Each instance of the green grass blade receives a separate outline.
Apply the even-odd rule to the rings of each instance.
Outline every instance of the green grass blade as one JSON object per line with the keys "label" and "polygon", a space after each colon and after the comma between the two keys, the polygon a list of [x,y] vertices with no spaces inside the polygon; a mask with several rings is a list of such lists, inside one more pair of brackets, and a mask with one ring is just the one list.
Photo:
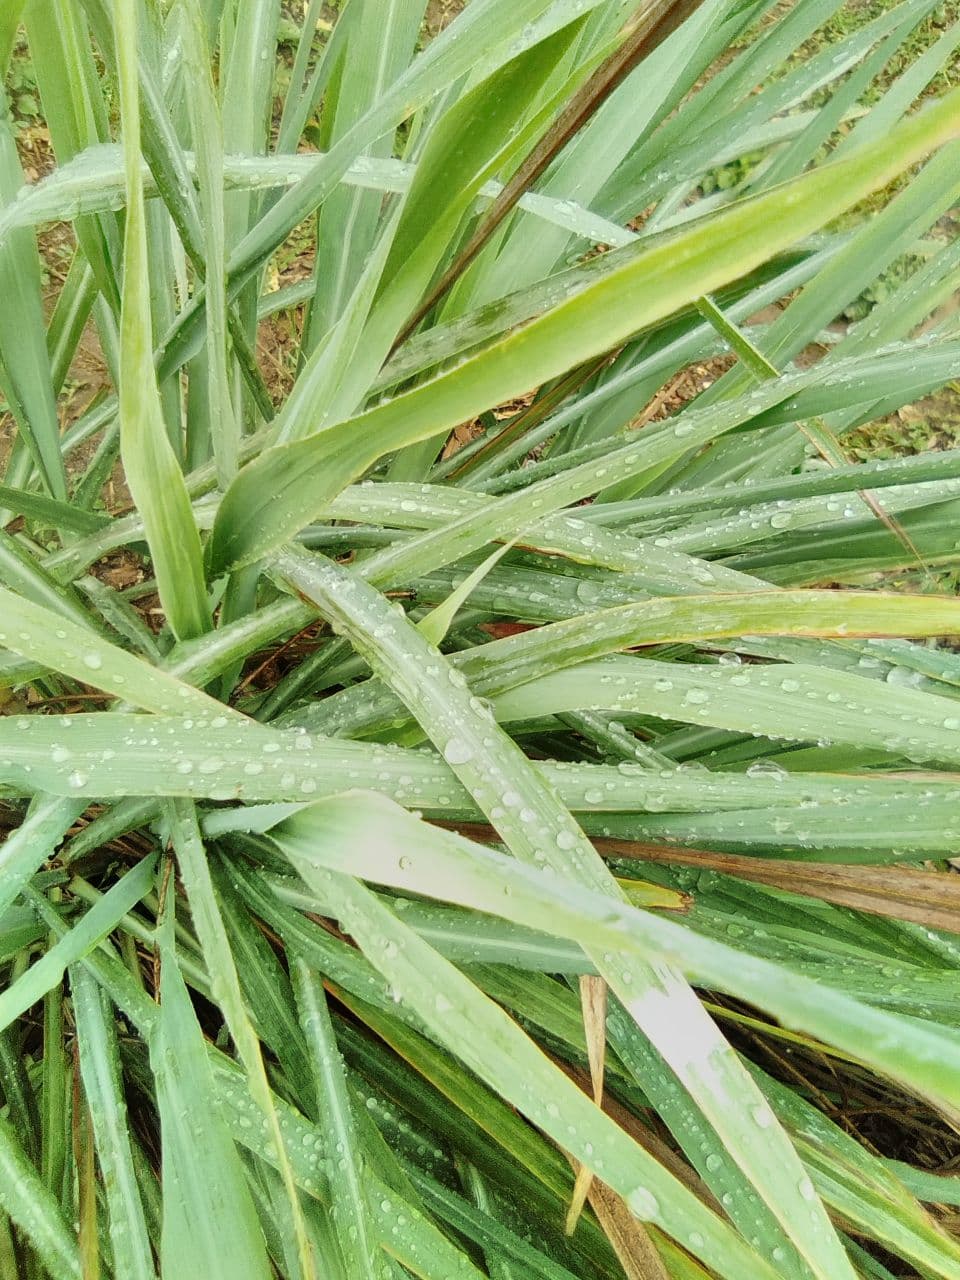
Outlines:
{"label": "green grass blade", "polygon": [[160,1010],[151,1040],[151,1064],[155,1076],[164,1150],[163,1176],[164,1210],[161,1258],[163,1280],[199,1270],[209,1275],[228,1274],[240,1280],[267,1280],[272,1272],[237,1152],[215,1097],[213,1079],[201,1031],[172,951],[167,948],[162,960]]}
{"label": "green grass blade", "polygon": [[66,832],[86,806],[77,800],[48,796],[39,797],[16,831],[6,837],[0,855],[0,915],[12,904],[23,886],[46,859],[51,856]]}
{"label": "green grass blade", "polygon": [[225,203],[223,185],[223,137],[205,32],[198,15],[192,14],[184,7],[184,26],[189,84],[187,96],[200,185],[200,201],[205,241],[207,342],[205,352],[207,410],[219,484],[225,489],[236,473],[240,439],[240,424],[231,397],[228,357],[228,319],[225,286],[226,241],[225,236]]}
{"label": "green grass blade", "polygon": [[258,1039],[248,1016],[228,937],[218,905],[194,808],[188,801],[172,803],[170,814],[174,847],[186,886],[193,919],[211,978],[213,993],[221,1007],[244,1066],[251,1093],[261,1107],[278,1153],[278,1161],[289,1199],[303,1280],[313,1280],[314,1271],[307,1236],[278,1118],[276,1114]]}
{"label": "green grass blade", "polygon": [[[61,981],[68,966],[74,964],[112,932],[119,922],[143,897],[153,887],[154,859],[146,857],[118,881],[71,929],[67,936],[52,946],[19,978],[0,994],[0,1028],[4,1029]],[[28,896],[33,898],[34,894],[28,891]]]}
{"label": "green grass blade", "polygon": [[945,99],[882,142],[863,149],[846,161],[813,171],[792,183],[705,221],[663,247],[649,251],[444,376],[360,418],[326,430],[309,439],[270,450],[242,472],[228,492],[217,516],[211,554],[214,573],[251,561],[282,544],[354,478],[386,452],[423,440],[477,413],[616,345],[635,331],[737,277],[827,221],[881,183],[957,134],[957,97]]}
{"label": "green grass blade", "polygon": [[[364,821],[353,803],[343,798],[321,802],[282,824],[273,834],[309,885],[316,879],[315,865],[329,868],[341,879],[348,858],[371,879],[414,893],[457,901],[542,930],[573,934],[593,952],[604,946],[669,955],[690,975],[770,1009],[779,1019],[848,1049],[954,1109],[960,1096],[956,1075],[960,1052],[948,1034],[875,1010],[834,992],[829,999],[816,981],[694,934],[667,918],[636,909],[578,885],[436,829],[411,826],[418,821],[380,800],[375,813],[372,796]],[[365,835],[378,831],[378,841],[360,837],[362,821],[370,822]],[[773,1118],[762,1113],[755,1125],[769,1130]],[[398,833],[391,844],[386,838],[392,821]],[[358,838],[344,838],[351,826]],[[476,869],[467,870],[468,852]],[[889,1043],[877,1033],[884,1026]]]}
{"label": "green grass blade", "polygon": [[230,715],[229,710],[201,691],[156,668],[63,616],[0,587],[0,597],[6,629],[0,635],[0,643],[14,652],[30,653],[32,658],[79,681],[95,684],[120,698],[156,712],[179,713],[193,711],[202,715]]}
{"label": "green grass blade", "polygon": [[200,542],[180,468],[166,433],[152,356],[149,271],[142,177],[140,166],[140,112],[136,57],[137,23],[133,0],[117,0],[116,31],[121,107],[125,136],[127,201],[122,318],[120,404],[121,448],[127,481],[145,521],[160,595],[171,628],[180,639],[201,634],[211,627],[203,573]]}
{"label": "green grass blade", "polygon": [[70,985],[78,1038],[81,1076],[92,1119],[97,1152],[109,1214],[110,1235],[115,1269],[129,1280],[155,1280],[156,1276],[145,1217],[138,1186],[127,1123],[128,1113],[121,1082],[120,1060],[115,1025],[95,980],[81,964],[70,969]]}
{"label": "green grass blade", "polygon": [[0,1205],[23,1232],[54,1280],[81,1280],[82,1274],[77,1242],[62,1215],[58,1203],[41,1181],[23,1150],[12,1127],[6,1119],[0,1116]]}
{"label": "green grass blade", "polygon": [[[44,116],[59,163],[65,164],[82,150],[106,142],[110,133],[107,109],[100,88],[85,15],[73,6],[61,4],[52,7],[32,2],[26,9],[26,25],[33,68],[41,95]],[[76,217],[75,232],[84,258],[108,307],[110,327],[119,318],[121,245],[120,232],[115,216],[109,213],[101,217]]]}
{"label": "green grass blade", "polygon": [[0,501],[4,509],[32,520],[44,522],[50,527],[81,535],[95,533],[109,524],[109,517],[89,512],[56,500],[20,489],[0,485]]}
{"label": "green grass blade", "polygon": [[[478,696],[488,697],[570,665],[632,647],[665,643],[695,643],[710,638],[733,638],[751,631],[753,635],[809,636],[952,635],[958,624],[957,611],[948,597],[896,597],[864,592],[772,592],[759,590],[725,595],[693,595],[649,600],[602,609],[503,638],[451,658]],[[401,711],[400,700],[376,682],[367,682],[300,711],[295,722],[323,732],[358,732],[395,723]]]}
{"label": "green grass blade", "polygon": [[377,1234],[371,1221],[363,1186],[364,1175],[343,1064],[322,985],[317,975],[302,958],[294,954],[291,960],[291,970],[301,1024],[311,1055],[314,1070],[317,1114],[333,1148],[341,1153],[336,1176],[331,1180],[332,1219],[347,1275],[362,1280],[378,1280],[385,1275],[385,1267],[377,1246]]}
{"label": "green grass blade", "polygon": [[417,624],[420,631],[431,643],[439,646],[445,637],[457,614],[471,595],[497,563],[511,548],[512,543],[505,543],[477,566],[451,593]]}
{"label": "green grass blade", "polygon": [[[20,436],[30,452],[49,495],[57,500],[66,497],[66,480],[60,449],[60,430],[48,360],[42,311],[40,262],[33,234],[26,229],[12,233],[0,246],[0,288],[8,302],[0,317],[0,388],[17,421]],[[12,201],[23,180],[8,105],[4,102],[0,111],[0,207]]]}
{"label": "green grass blade", "polygon": [[[342,63],[338,70],[338,92],[324,103],[324,130],[331,144],[343,136],[375,105],[392,83],[409,65],[425,8],[424,0],[363,0],[346,11],[338,25],[349,26]],[[317,291],[311,304],[306,347],[312,348],[310,332],[320,337],[339,320],[376,239],[381,210],[379,201],[369,193],[341,188],[331,194],[321,208],[318,219],[316,271]],[[394,138],[388,131],[369,148],[368,155],[390,157],[394,149]]]}
{"label": "green grass blade", "polygon": [[16,41],[19,22],[27,0],[12,0],[5,7],[0,18],[0,67],[5,77],[11,53]]}
{"label": "green grass blade", "polygon": [[[657,1222],[725,1277],[740,1274],[745,1266],[757,1277],[775,1274],[689,1193],[672,1184],[672,1177],[616,1127],[530,1043],[513,1023],[468,980],[419,939],[357,882],[312,867],[298,859],[298,869],[338,902],[338,914],[371,960],[383,971],[388,949],[391,961],[384,972],[436,1037],[535,1123],[620,1190],[638,1218]],[[559,1123],[550,1110],[562,1113],[566,1123]]]}
{"label": "green grass blade", "polygon": [[[566,809],[509,738],[495,733],[488,709],[477,704],[455,676],[445,681],[442,658],[405,619],[398,618],[384,598],[334,563],[288,553],[282,560],[282,574],[318,606],[381,676],[397,690],[515,855],[534,864],[547,864],[574,877],[581,885],[617,898],[620,890]],[[600,948],[592,953],[599,972],[616,992],[735,1154],[738,1163],[776,1215],[816,1275],[843,1275],[847,1260],[821,1206],[811,1204],[801,1185],[799,1161],[779,1127],[770,1131],[762,1151],[754,1144],[753,1087],[746,1084],[742,1068],[676,969]],[[675,1032],[682,1021],[687,1050],[679,1051]]]}
{"label": "green grass blade", "polygon": [[960,748],[955,734],[960,725],[960,708],[954,700],[914,690],[894,688],[847,673],[794,665],[701,666],[621,658],[584,666],[528,683],[497,699],[494,713],[506,720],[580,709],[602,709],[617,713],[639,711],[668,720],[702,724],[799,741],[842,742],[853,746],[872,747],[918,761],[935,760],[955,766]]}

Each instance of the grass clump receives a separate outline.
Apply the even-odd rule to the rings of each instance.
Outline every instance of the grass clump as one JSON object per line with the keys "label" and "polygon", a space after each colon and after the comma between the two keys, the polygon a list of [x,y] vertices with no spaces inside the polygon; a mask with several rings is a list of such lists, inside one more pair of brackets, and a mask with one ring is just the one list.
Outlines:
{"label": "grass clump", "polygon": [[[893,275],[865,317],[848,309],[956,204],[960,99],[900,54],[931,6],[909,0],[798,58],[836,11],[827,3],[474,0],[461,8],[398,0],[280,6],[87,1],[9,6],[0,17],[0,55],[28,59],[54,163],[42,181],[24,181],[11,114],[0,121],[0,275],[14,304],[0,314],[0,384],[9,412],[0,537],[0,939],[0,1274],[5,1280],[212,1277],[742,1280],[960,1275],[952,1212],[960,1083],[956,852],[960,603],[943,587],[956,564],[960,455],[950,447],[864,458],[857,432],[943,392],[959,366],[957,240],[932,238],[913,272]],[[837,221],[908,171],[916,175],[867,221]],[[53,226],[65,266],[43,276],[36,240]],[[862,103],[862,67],[888,79]],[[13,110],[27,109],[15,61]],[[724,165],[737,180],[707,189]]]}

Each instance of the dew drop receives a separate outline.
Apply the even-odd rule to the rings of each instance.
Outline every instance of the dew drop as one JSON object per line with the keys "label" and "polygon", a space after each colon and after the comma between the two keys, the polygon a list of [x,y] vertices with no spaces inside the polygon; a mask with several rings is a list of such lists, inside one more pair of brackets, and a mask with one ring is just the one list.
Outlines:
{"label": "dew drop", "polygon": [[657,1198],[644,1187],[637,1187],[628,1194],[626,1198],[627,1206],[634,1215],[643,1220],[655,1219],[659,1214],[660,1208]]}
{"label": "dew drop", "polygon": [[453,766],[467,764],[473,758],[473,751],[469,744],[461,739],[453,738],[446,745],[443,751],[444,759]]}
{"label": "dew drop", "polygon": [[752,1111],[753,1118],[758,1127],[763,1128],[767,1128],[771,1126],[774,1119],[773,1114],[769,1107],[765,1104],[758,1104]]}

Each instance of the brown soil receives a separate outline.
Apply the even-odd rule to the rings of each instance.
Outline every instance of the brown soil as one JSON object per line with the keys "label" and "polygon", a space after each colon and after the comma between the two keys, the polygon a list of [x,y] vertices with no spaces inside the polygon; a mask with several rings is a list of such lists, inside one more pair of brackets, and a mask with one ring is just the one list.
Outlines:
{"label": "brown soil", "polygon": [[446,27],[464,8],[466,0],[429,0],[426,11],[425,26],[429,35],[434,36]]}

